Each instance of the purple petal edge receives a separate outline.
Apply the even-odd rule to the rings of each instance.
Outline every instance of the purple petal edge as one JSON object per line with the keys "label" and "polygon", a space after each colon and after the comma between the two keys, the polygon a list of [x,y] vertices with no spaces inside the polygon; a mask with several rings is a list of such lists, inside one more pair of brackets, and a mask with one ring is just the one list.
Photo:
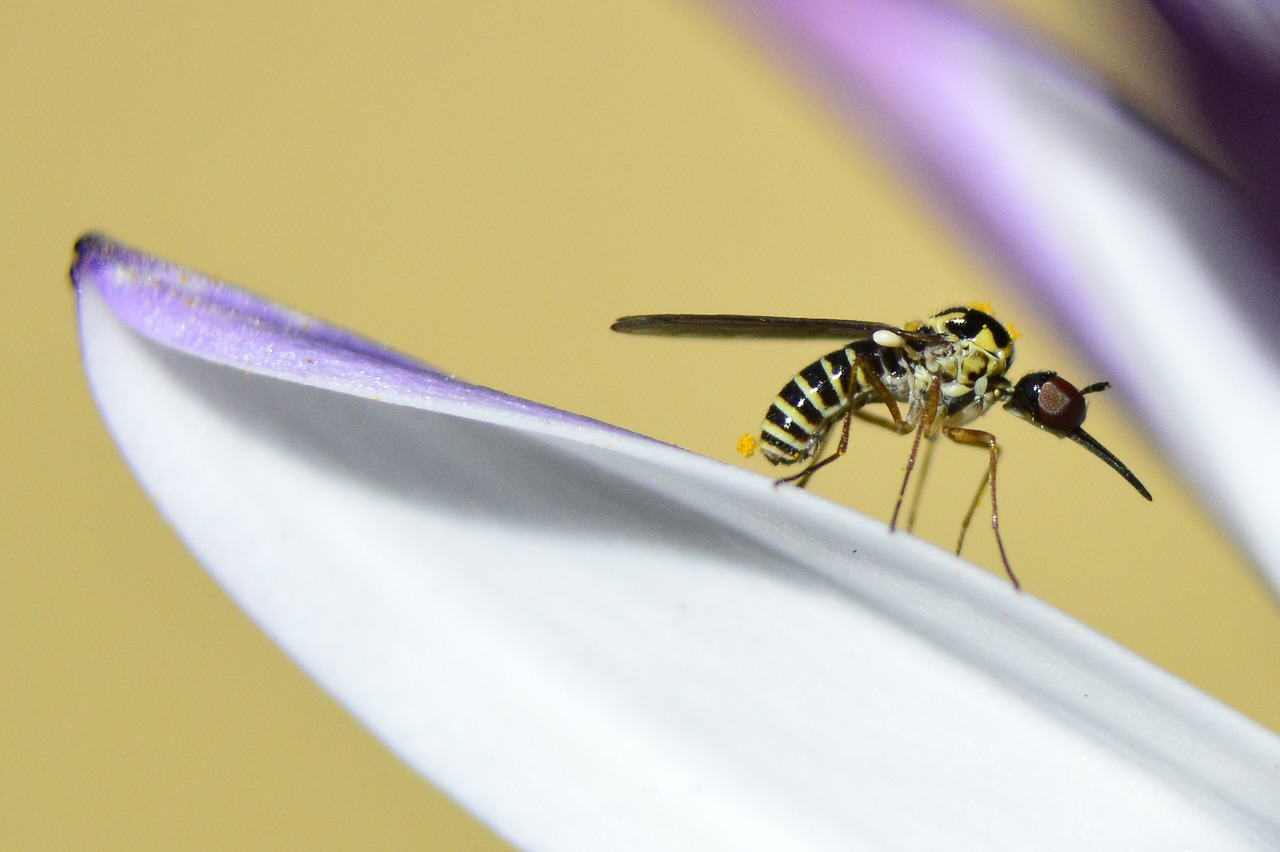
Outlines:
{"label": "purple petal edge", "polygon": [[731,17],[800,72],[856,135],[870,134],[883,153],[931,199],[946,208],[974,236],[988,241],[995,257],[1016,275],[1028,272],[1040,295],[1102,352],[1112,338],[1111,321],[1101,306],[1074,297],[1070,267],[1053,237],[1036,231],[1041,219],[1036,203],[1002,161],[1003,130],[984,100],[989,96],[972,57],[990,49],[1037,67],[1069,87],[1074,82],[1051,57],[1035,53],[986,21],[940,3],[879,0],[751,0],[740,6],[725,6]]}
{"label": "purple petal edge", "polygon": [[[1112,301],[1088,292],[1080,250],[1020,170],[1021,151],[1009,132],[1010,123],[1040,110],[1043,122],[1060,121],[1097,136],[1096,150],[1113,164],[1115,177],[1150,195],[1204,263],[1217,267],[1223,258],[1248,251],[1253,267],[1245,274],[1221,274],[1216,282],[1231,301],[1240,321],[1253,327],[1259,344],[1280,364],[1280,346],[1272,331],[1280,319],[1280,244],[1274,224],[1263,220],[1256,203],[1137,117],[1097,80],[1010,30],[961,8],[932,0],[752,0],[724,6],[727,14],[814,82],[829,105],[860,134],[870,131],[888,157],[992,251],[988,256],[1031,290],[1072,327],[1100,365],[1125,388],[1141,384],[1142,375],[1116,343],[1130,336]],[[1224,244],[1219,237],[1228,230],[1216,217],[1228,213],[1234,244]],[[1199,202],[1206,192],[1218,209]]]}
{"label": "purple petal edge", "polygon": [[77,241],[70,275],[77,293],[90,286],[100,293],[115,314],[134,331],[159,344],[208,361],[264,375],[362,397],[402,404],[518,414],[547,423],[604,430],[613,434],[644,438],[604,423],[465,382],[368,339],[267,300],[238,287],[185,269],[99,234],[88,234]]}
{"label": "purple petal edge", "polygon": [[1280,11],[1273,3],[1237,2],[1227,3],[1217,0],[1152,0],[1152,6],[1166,21],[1182,47],[1186,67],[1196,91],[1198,104],[1227,154],[1235,161],[1242,178],[1256,197],[1274,211],[1280,210],[1277,194],[1280,189]]}

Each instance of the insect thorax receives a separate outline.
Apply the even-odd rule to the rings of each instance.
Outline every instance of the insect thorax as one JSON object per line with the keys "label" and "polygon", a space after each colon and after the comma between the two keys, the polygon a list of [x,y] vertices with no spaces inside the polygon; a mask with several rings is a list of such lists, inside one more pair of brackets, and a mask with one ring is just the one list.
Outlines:
{"label": "insect thorax", "polygon": [[919,324],[908,324],[907,330],[931,332],[942,339],[938,344],[921,348],[916,365],[913,404],[921,404],[936,376],[943,405],[948,413],[947,426],[962,425],[981,415],[996,399],[1001,398],[1008,383],[1004,377],[1014,358],[1013,334],[981,306],[948,308]]}

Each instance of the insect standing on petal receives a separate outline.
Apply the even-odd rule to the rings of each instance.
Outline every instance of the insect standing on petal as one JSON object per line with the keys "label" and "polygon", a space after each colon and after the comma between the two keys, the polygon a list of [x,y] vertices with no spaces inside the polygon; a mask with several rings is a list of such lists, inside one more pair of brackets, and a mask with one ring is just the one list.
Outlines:
{"label": "insect standing on petal", "polygon": [[[999,404],[1037,427],[1077,442],[1116,470],[1148,501],[1152,496],[1129,469],[1082,428],[1086,413],[1085,395],[1108,388],[1106,381],[1079,388],[1051,371],[1030,372],[1013,384],[1005,375],[1013,362],[1016,333],[995,319],[985,303],[946,309],[921,322],[911,322],[900,328],[882,323],[850,320],[739,315],[660,314],[622,317],[611,329],[635,335],[846,340],[846,344],[804,368],[782,388],[766,413],[759,439],[744,435],[737,447],[744,456],[759,451],[774,465],[805,464],[799,472],[776,481],[804,486],[816,471],[843,456],[848,448],[851,420],[856,416],[900,434],[915,434],[889,528],[894,530],[922,440],[941,434],[958,443],[987,448],[988,468],[963,522],[956,550],[961,550],[969,523],[988,483],[991,494],[992,527],[1004,567],[1015,588],[1021,587],[1010,565],[1000,534],[996,478],[999,447],[994,434],[967,426]],[[823,459],[820,450],[836,422],[842,423],[837,449]],[[865,405],[883,403],[891,419],[885,420],[864,411]]]}

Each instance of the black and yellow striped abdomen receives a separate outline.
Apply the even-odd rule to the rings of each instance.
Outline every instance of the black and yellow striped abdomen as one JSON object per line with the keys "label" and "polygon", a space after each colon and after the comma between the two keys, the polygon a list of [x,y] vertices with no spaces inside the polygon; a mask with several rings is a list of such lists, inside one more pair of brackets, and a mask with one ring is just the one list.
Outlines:
{"label": "black and yellow striped abdomen", "polygon": [[773,464],[791,464],[813,457],[829,426],[847,410],[852,396],[856,396],[861,389],[852,368],[857,354],[848,346],[830,353],[806,367],[785,385],[767,411],[761,432],[760,448],[764,456]]}
{"label": "black and yellow striped abdomen", "polygon": [[827,431],[852,405],[862,406],[873,392],[864,371],[872,371],[891,394],[901,398],[900,388],[909,370],[903,349],[892,349],[867,341],[852,344],[832,352],[803,369],[783,387],[767,411],[760,434],[760,451],[771,463],[787,465],[814,458]]}

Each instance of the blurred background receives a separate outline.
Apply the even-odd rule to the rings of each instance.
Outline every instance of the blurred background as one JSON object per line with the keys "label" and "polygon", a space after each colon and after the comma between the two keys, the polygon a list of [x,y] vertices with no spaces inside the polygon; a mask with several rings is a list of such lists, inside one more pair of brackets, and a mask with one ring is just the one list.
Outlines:
{"label": "blurred background", "polygon": [[[1105,378],[905,184],[709,6],[678,0],[258,5],[232,0],[179,10],[165,5],[15,4],[0,14],[0,255],[3,284],[3,469],[0,523],[0,846],[7,848],[503,848],[501,842],[401,764],[308,679],[218,590],[139,490],[99,419],[81,373],[68,268],[75,237],[91,228],[349,327],[479,383],[604,420],[767,474],[767,464],[733,453],[783,383],[827,344],[655,340],[612,336],[607,325],[620,314],[669,311],[817,315],[904,322],[957,302],[985,299],[1022,330],[1017,369],[1054,368],[1081,384]],[[1280,614],[1238,552],[1129,421],[1118,393],[1092,398],[1091,428],[1156,494],[1149,505],[1102,464],[999,411],[985,422],[1002,440],[1001,506],[1009,553],[1027,589],[1274,730],[1280,730]],[[1198,140],[1162,27],[1145,8],[1112,0],[1018,0],[998,10],[1110,79],[1162,125]],[[851,457],[816,477],[813,490],[879,519],[889,517],[908,441],[856,425]],[[948,549],[985,463],[981,452],[940,445],[916,532]],[[1001,571],[989,531],[975,525],[965,555],[985,570]]]}

